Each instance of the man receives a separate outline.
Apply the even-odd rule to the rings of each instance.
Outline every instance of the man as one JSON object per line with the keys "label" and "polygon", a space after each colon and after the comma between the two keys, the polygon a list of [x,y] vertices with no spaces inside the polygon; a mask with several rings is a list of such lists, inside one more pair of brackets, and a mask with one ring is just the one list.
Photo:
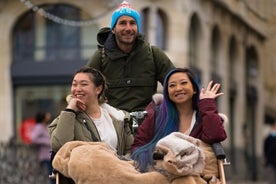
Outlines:
{"label": "man", "polygon": [[276,120],[272,123],[271,127],[271,131],[267,137],[265,138],[264,145],[264,154],[267,167],[268,180],[269,184],[271,184],[275,183],[276,179],[276,142]]}
{"label": "man", "polygon": [[145,109],[145,108],[151,100],[153,94],[156,93],[158,81],[162,83],[168,71],[174,67],[172,63],[162,50],[157,47],[150,45],[139,32],[140,30],[140,17],[138,12],[134,10],[128,2],[124,1],[120,5],[113,13],[111,21],[110,28],[105,27],[100,30],[97,36],[98,44],[99,42],[98,49],[87,64],[89,66],[99,70],[106,76],[108,88],[106,95],[108,99],[108,103],[117,108],[125,110],[129,112],[134,111],[140,111]]}

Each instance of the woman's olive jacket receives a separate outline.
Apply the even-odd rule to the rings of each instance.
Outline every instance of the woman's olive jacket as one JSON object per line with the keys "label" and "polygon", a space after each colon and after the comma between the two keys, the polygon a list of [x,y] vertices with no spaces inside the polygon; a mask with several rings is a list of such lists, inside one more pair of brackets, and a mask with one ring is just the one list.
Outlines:
{"label": "woman's olive jacket", "polygon": [[[99,133],[94,123],[90,117],[86,113],[82,111],[76,113],[68,111],[61,111],[60,115],[55,119],[53,121],[49,126],[49,130],[51,142],[52,151],[57,152],[66,142],[78,140],[79,141],[101,141]],[[129,113],[125,113],[126,116],[122,119],[115,119],[116,115],[110,114],[118,139],[117,155],[129,155],[130,153],[131,144],[133,143],[133,135],[130,129],[127,119],[129,119]]]}

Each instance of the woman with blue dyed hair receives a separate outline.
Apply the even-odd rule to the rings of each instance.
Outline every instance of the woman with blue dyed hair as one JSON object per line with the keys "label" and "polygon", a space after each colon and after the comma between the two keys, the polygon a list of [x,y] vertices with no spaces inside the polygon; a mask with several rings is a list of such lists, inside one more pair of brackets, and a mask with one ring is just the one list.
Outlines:
{"label": "woman with blue dyed hair", "polygon": [[219,92],[220,84],[217,83],[213,84],[213,81],[209,82],[206,88],[199,89],[197,82],[196,77],[190,69],[186,68],[175,68],[168,73],[163,83],[163,99],[158,100],[153,98],[153,102],[148,105],[146,109],[148,113],[145,119],[139,127],[132,148],[132,158],[137,162],[139,170],[142,172],[146,172],[153,165],[152,155],[157,142],[162,138],[173,132],[181,132],[185,134],[201,140],[206,143],[211,144],[225,140],[227,136],[222,122],[222,118],[219,116],[215,99],[224,93]]}

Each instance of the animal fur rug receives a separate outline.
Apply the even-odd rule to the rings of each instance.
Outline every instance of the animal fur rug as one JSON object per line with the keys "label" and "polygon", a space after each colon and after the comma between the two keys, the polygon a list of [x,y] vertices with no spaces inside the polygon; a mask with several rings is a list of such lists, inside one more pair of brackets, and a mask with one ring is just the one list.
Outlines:
{"label": "animal fur rug", "polygon": [[56,154],[53,160],[53,167],[58,171],[65,176],[73,179],[76,184],[143,184],[168,184],[167,178],[161,174],[157,172],[140,173],[136,170],[134,166],[133,161],[124,161],[119,159],[116,155],[105,143],[99,142],[91,142],[73,141],[65,143]]}
{"label": "animal fur rug", "polygon": [[155,169],[166,175],[169,181],[173,184],[183,183],[188,184],[219,184],[217,159],[210,145],[204,143],[200,140],[178,132],[174,132],[158,141],[155,150],[154,154],[164,155],[162,159],[155,160]]}
{"label": "animal fur rug", "polygon": [[[121,160],[117,157],[116,153],[109,148],[105,143],[99,142],[93,142],[74,141],[64,144],[56,154],[53,161],[53,167],[58,171],[65,176],[73,179],[76,184],[130,184],[184,184],[219,184],[218,175],[217,160],[212,150],[212,147],[199,141],[199,146],[204,150],[205,160],[204,169],[197,169],[197,171],[188,175],[181,173],[176,176],[175,173],[164,175],[157,171],[154,171],[145,173],[141,173],[135,169],[134,162]],[[155,164],[164,169],[168,168],[168,158],[175,160],[175,154],[166,154],[163,160],[160,160]],[[175,153],[170,148],[166,148],[168,152]],[[202,171],[200,174],[197,172]],[[199,164],[202,164],[201,160]]]}

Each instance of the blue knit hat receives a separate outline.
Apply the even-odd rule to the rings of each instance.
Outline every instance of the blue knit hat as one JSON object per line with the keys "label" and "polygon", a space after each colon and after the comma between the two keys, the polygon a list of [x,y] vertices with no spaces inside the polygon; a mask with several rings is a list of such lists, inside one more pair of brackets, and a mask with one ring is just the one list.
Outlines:
{"label": "blue knit hat", "polygon": [[113,29],[117,21],[120,17],[126,15],[124,16],[129,16],[135,19],[137,25],[138,33],[140,30],[140,16],[138,12],[132,8],[132,7],[127,1],[123,1],[115,11],[113,12],[110,26],[111,28],[112,29]]}

